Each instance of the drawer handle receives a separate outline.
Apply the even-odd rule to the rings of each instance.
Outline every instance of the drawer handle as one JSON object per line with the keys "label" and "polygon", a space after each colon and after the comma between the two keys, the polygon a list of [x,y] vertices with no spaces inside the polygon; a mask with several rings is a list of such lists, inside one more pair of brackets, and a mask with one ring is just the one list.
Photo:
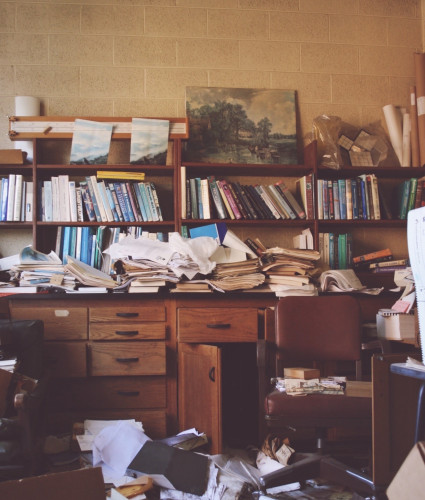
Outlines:
{"label": "drawer handle", "polygon": [[139,395],[140,393],[140,391],[127,391],[119,390],[118,389],[117,394],[121,396],[134,397]]}
{"label": "drawer handle", "polygon": [[207,328],[216,329],[227,329],[231,328],[231,324],[229,323],[225,324],[207,324],[206,326]]}
{"label": "drawer handle", "polygon": [[128,336],[135,336],[139,334],[139,332],[137,331],[115,331],[116,336],[117,335]]}
{"label": "drawer handle", "polygon": [[215,367],[211,367],[210,372],[209,370],[209,375],[208,375],[210,380],[213,382],[215,382]]}
{"label": "drawer handle", "polygon": [[129,358],[115,358],[117,362],[127,363],[132,362],[138,362],[139,360],[139,358],[137,357],[131,357]]}
{"label": "drawer handle", "polygon": [[139,313],[135,312],[122,312],[120,313],[116,313],[116,316],[119,317],[123,317],[127,318],[134,317],[138,317],[139,315]]}

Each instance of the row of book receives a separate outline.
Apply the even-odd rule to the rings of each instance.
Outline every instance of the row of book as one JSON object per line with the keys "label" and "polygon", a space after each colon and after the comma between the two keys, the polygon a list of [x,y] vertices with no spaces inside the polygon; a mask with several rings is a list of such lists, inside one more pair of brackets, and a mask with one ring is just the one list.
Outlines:
{"label": "row of book", "polygon": [[243,185],[238,182],[231,182],[225,179],[217,180],[213,175],[203,179],[199,177],[186,179],[185,186],[185,204],[182,208],[184,219],[209,219],[213,218],[238,220],[243,219],[251,220],[260,219],[306,219],[306,213],[301,205],[286,185],[283,180],[270,184]]}
{"label": "row of book", "polygon": [[318,179],[317,184],[318,210],[318,218],[326,220],[332,219],[339,220],[381,220],[380,199],[378,185],[378,180],[374,174],[363,174],[355,178],[339,179],[336,180]]}
{"label": "row of book", "polygon": [[57,232],[56,245],[55,252],[64,264],[66,264],[68,256],[76,258],[82,262],[102,271],[108,274],[111,272],[111,263],[108,255],[102,253],[112,244],[118,242],[123,238],[130,235],[135,238],[144,237],[156,240],[164,241],[168,241],[168,233],[143,231],[140,226],[131,226],[123,228],[115,227],[101,226],[96,227],[82,226],[59,226]]}
{"label": "row of book", "polygon": [[0,196],[0,221],[18,222],[32,221],[33,213],[33,182],[24,180],[23,175],[19,174],[10,174],[10,175],[1,179]]}
{"label": "row of book", "polygon": [[104,223],[109,222],[133,222],[162,221],[163,219],[156,188],[153,182],[145,182],[132,180],[106,179],[99,179],[94,175],[88,176],[81,182],[70,180],[68,175],[60,175],[41,182],[39,194],[40,205],[39,210],[40,220],[49,222],[60,221],[80,222],[89,221]]}
{"label": "row of book", "polygon": [[403,181],[398,188],[398,219],[407,219],[407,213],[411,210],[425,205],[425,179],[411,178]]}
{"label": "row of book", "polygon": [[339,234],[330,232],[319,233],[319,251],[321,256],[321,260],[323,264],[331,269],[348,269],[353,266],[352,233],[343,233]]}

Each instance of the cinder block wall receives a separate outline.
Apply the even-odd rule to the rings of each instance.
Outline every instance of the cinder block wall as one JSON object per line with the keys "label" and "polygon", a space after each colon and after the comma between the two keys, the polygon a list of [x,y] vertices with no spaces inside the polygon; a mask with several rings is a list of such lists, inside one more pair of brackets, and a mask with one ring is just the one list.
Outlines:
{"label": "cinder block wall", "polygon": [[14,95],[32,95],[42,98],[42,115],[183,116],[185,112],[185,86],[209,86],[295,89],[298,94],[300,134],[311,132],[313,118],[321,114],[336,115],[355,125],[363,125],[379,119],[383,121],[382,106],[389,103],[405,106],[409,105],[409,86],[414,83],[413,51],[423,49],[421,0],[44,0],[29,2],[0,0],[0,148],[12,147],[7,135],[7,115],[14,114]]}

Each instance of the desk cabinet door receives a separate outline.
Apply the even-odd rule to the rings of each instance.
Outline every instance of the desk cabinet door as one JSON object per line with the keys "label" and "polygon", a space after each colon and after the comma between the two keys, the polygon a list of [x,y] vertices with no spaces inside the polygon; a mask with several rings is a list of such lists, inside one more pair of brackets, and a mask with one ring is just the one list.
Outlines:
{"label": "desk cabinet door", "polygon": [[222,417],[221,404],[222,400],[221,379],[221,349],[215,346],[183,344],[179,345],[179,426],[181,430],[194,427],[206,433],[210,444],[210,454],[216,454],[221,453],[222,445]]}
{"label": "desk cabinet door", "polygon": [[52,377],[84,377],[87,375],[86,362],[86,342],[46,342],[44,346],[46,365]]}

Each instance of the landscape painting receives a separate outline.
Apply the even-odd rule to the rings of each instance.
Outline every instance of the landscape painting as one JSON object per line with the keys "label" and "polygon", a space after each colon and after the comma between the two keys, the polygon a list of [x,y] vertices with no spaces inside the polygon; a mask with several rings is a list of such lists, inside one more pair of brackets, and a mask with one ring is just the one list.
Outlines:
{"label": "landscape painting", "polygon": [[166,165],[166,163],[169,135],[169,120],[155,119],[132,118],[132,129],[130,153],[130,164],[136,164]]}
{"label": "landscape painting", "polygon": [[231,163],[298,164],[297,148],[295,94],[294,90],[186,87],[186,110],[189,121],[189,138],[184,147],[183,162],[210,162]]}
{"label": "landscape painting", "polygon": [[113,124],[80,119],[75,119],[71,149],[70,164],[106,164],[108,157],[112,133]]}

